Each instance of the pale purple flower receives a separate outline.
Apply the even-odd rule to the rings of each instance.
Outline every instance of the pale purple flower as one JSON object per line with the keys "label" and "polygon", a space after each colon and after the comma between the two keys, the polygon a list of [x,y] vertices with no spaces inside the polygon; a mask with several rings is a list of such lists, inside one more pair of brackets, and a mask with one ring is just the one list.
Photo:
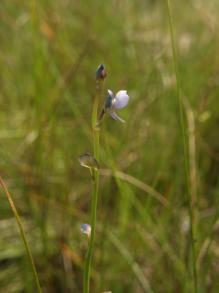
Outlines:
{"label": "pale purple flower", "polygon": [[110,116],[115,120],[117,120],[124,123],[125,122],[122,118],[117,115],[116,110],[121,109],[127,106],[129,99],[129,97],[126,90],[121,90],[116,93],[116,95],[110,90],[108,88],[108,96],[106,97],[103,109],[100,115],[99,121],[98,125],[100,123],[105,113],[109,113]]}
{"label": "pale purple flower", "polygon": [[82,233],[88,235],[86,236],[90,237],[91,231],[91,226],[89,224],[83,223],[85,224],[81,224],[81,231]]}

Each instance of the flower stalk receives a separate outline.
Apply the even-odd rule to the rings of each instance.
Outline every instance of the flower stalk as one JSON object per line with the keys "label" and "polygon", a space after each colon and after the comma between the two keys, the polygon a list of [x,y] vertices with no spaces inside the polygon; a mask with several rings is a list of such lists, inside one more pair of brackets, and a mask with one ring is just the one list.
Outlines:
{"label": "flower stalk", "polygon": [[[83,293],[89,293],[90,289],[90,277],[93,254],[95,238],[96,221],[97,215],[98,194],[99,186],[99,169],[95,168],[95,170],[93,167],[92,171],[93,175],[92,188],[92,192],[91,215],[91,232],[88,245],[88,250],[86,256],[84,271],[84,282]],[[99,161],[99,150],[100,146],[99,139],[99,127],[97,127],[98,115],[98,108],[103,86],[103,80],[97,80],[96,93],[94,100],[92,114],[92,118],[91,125],[92,123],[93,143],[93,153],[96,160]]]}
{"label": "flower stalk", "polygon": [[[83,293],[90,293],[90,279],[91,269],[93,254],[95,239],[96,222],[97,214],[98,197],[99,185],[99,168],[100,146],[100,124],[105,113],[108,113],[113,119],[122,122],[126,122],[114,112],[118,109],[124,108],[128,103],[129,97],[126,90],[120,90],[115,96],[112,91],[108,89],[108,95],[105,100],[101,113],[98,120],[98,110],[101,99],[104,86],[104,81],[107,75],[104,65],[101,64],[97,69],[96,74],[96,93],[93,104],[92,114],[91,121],[93,140],[93,156],[89,153],[83,153],[79,158],[80,165],[84,167],[89,168],[91,174],[92,182],[92,189],[91,212],[91,225],[88,240],[88,248],[85,261],[83,281]],[[88,232],[84,228],[88,226],[82,226],[82,232],[86,234]]]}

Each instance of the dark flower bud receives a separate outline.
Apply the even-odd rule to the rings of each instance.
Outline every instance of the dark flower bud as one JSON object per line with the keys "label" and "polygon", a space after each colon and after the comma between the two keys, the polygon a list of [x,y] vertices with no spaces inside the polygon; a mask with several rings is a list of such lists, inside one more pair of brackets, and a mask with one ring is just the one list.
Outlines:
{"label": "dark flower bud", "polygon": [[105,79],[107,75],[107,73],[104,65],[102,64],[100,64],[97,69],[96,72],[96,80],[98,80]]}

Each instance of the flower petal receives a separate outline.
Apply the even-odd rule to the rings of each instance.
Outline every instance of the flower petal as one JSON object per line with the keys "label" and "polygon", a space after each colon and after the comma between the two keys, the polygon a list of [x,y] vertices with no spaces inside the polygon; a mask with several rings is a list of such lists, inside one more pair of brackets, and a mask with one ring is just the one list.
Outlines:
{"label": "flower petal", "polygon": [[126,90],[121,90],[118,92],[117,93],[115,97],[114,103],[113,105],[115,109],[118,109],[123,108],[128,104],[129,98],[129,97]]}
{"label": "flower petal", "polygon": [[114,97],[114,96],[113,92],[109,89],[107,90],[109,95],[112,97]]}
{"label": "flower petal", "polygon": [[86,224],[81,224],[81,231],[84,235],[85,234],[89,237],[91,233],[91,226],[90,225],[85,223]]}
{"label": "flower petal", "polygon": [[110,90],[108,90],[108,95],[105,100],[105,105],[104,106],[105,110],[110,109],[111,108],[113,104],[114,96],[113,92]]}
{"label": "flower petal", "polygon": [[125,123],[125,121],[120,117],[115,113],[117,112],[111,112],[109,113],[112,118],[117,121],[119,121],[123,123]]}

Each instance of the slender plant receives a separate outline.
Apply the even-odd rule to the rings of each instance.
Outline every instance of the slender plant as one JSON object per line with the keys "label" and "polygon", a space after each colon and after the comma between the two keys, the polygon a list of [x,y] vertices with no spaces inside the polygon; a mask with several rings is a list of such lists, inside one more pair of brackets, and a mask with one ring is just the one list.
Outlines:
{"label": "slender plant", "polygon": [[6,195],[12,211],[16,220],[20,233],[21,238],[23,241],[26,252],[32,269],[38,293],[40,293],[42,292],[38,276],[34,262],[32,254],[27,241],[24,230],[21,220],[14,203],[10,193],[9,192],[6,185],[4,181],[0,175],[0,184],[2,187]]}
{"label": "slender plant", "polygon": [[129,98],[126,91],[124,90],[119,91],[116,95],[110,90],[108,90],[108,94],[106,98],[101,112],[98,119],[98,109],[100,105],[104,86],[104,81],[106,77],[106,71],[105,66],[101,64],[97,69],[96,74],[96,93],[93,104],[91,124],[92,128],[93,140],[93,155],[89,153],[82,154],[79,158],[79,161],[82,166],[89,168],[91,174],[92,182],[92,188],[91,211],[91,225],[87,224],[81,224],[81,231],[88,236],[88,248],[86,256],[84,268],[83,287],[83,293],[90,293],[90,279],[91,269],[94,247],[95,240],[95,236],[97,213],[98,196],[99,184],[99,170],[100,148],[100,126],[106,113],[109,114],[113,119],[124,123],[125,121],[117,115],[116,110],[124,107],[127,105]]}
{"label": "slender plant", "polygon": [[194,292],[197,293],[198,291],[198,280],[197,276],[196,257],[195,237],[194,235],[195,231],[194,214],[194,209],[192,197],[190,188],[189,169],[188,146],[186,131],[186,125],[184,116],[182,96],[180,76],[178,68],[177,57],[177,50],[175,44],[174,38],[173,21],[171,9],[170,0],[166,0],[168,13],[168,17],[170,33],[172,50],[173,59],[175,75],[176,79],[177,95],[179,111],[180,124],[182,136],[183,143],[184,163],[186,182],[187,190],[186,194],[187,194],[188,207],[190,220],[190,236],[192,256],[192,266],[193,276]]}

